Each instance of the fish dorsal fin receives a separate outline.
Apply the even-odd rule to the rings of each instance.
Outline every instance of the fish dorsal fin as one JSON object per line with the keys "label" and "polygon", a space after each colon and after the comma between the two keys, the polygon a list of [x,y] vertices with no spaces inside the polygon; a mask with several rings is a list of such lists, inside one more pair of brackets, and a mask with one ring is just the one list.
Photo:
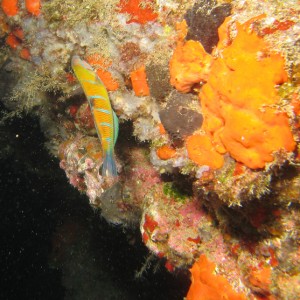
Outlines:
{"label": "fish dorsal fin", "polygon": [[113,115],[114,129],[114,144],[115,146],[118,137],[119,125],[118,117],[117,117],[116,113],[112,110],[113,111]]}

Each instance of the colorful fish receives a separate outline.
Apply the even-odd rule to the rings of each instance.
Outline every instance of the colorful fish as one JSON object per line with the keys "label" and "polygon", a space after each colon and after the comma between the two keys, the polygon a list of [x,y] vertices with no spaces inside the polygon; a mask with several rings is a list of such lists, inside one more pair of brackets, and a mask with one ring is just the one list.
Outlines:
{"label": "colorful fish", "polygon": [[107,91],[103,83],[88,63],[80,59],[80,56],[73,56],[71,64],[74,72],[81,85],[88,100],[90,106],[98,136],[101,141],[104,159],[102,169],[102,176],[117,176],[117,170],[114,155],[114,146],[117,140],[119,127],[118,123],[118,119],[112,108]]}

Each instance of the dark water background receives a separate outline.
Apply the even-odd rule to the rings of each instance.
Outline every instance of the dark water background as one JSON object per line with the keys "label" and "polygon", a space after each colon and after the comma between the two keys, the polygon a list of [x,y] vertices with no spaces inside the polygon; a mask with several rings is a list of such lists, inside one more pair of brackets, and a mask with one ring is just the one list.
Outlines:
{"label": "dark water background", "polygon": [[[134,275],[142,266],[149,254],[146,248],[141,242],[138,230],[126,230],[108,225],[104,219],[89,206],[87,197],[70,186],[63,171],[59,167],[58,160],[50,156],[44,148],[44,139],[39,127],[38,120],[29,116],[8,121],[0,127],[0,259],[1,264],[0,285],[0,299],[98,299],[103,300],[120,299],[182,299],[186,294],[189,283],[187,274],[171,274],[164,269],[163,262],[154,261],[146,273],[139,279],[135,279]],[[3,116],[3,107],[0,108]],[[154,275],[154,269],[158,269]]]}

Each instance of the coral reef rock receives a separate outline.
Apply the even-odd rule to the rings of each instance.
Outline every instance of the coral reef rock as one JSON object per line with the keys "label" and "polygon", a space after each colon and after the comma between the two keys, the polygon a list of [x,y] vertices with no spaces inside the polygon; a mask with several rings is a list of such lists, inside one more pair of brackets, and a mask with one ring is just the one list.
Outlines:
{"label": "coral reef rock", "polygon": [[[17,1],[2,0],[0,12],[0,37],[5,44],[0,50],[1,101],[10,112],[2,116],[1,122],[6,122],[24,112],[35,115],[47,140],[45,147],[57,158],[71,185],[87,196],[91,205],[96,208],[109,223],[131,228],[140,228],[141,238],[150,251],[157,256],[170,272],[191,269],[192,283],[186,299],[298,299],[300,275],[299,256],[300,218],[299,207],[300,191],[300,86],[299,23],[300,4],[297,0],[278,1],[210,0],[192,1],[115,0]],[[119,137],[115,146],[117,177],[109,178],[101,175],[103,159],[102,149],[88,103],[71,69],[71,58],[75,55],[88,62],[107,89],[112,107],[119,119]]]}

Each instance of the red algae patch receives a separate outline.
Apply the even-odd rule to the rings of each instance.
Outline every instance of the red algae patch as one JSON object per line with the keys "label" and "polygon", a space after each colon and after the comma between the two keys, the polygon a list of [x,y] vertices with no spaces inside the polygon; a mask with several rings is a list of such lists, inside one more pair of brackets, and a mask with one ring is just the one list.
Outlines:
{"label": "red algae patch", "polygon": [[130,17],[127,23],[131,23],[135,22],[136,23],[145,24],[150,21],[154,21],[156,20],[158,16],[153,10],[151,7],[152,1],[130,0],[121,0],[119,5],[120,9],[120,13],[127,13],[131,16]]}

